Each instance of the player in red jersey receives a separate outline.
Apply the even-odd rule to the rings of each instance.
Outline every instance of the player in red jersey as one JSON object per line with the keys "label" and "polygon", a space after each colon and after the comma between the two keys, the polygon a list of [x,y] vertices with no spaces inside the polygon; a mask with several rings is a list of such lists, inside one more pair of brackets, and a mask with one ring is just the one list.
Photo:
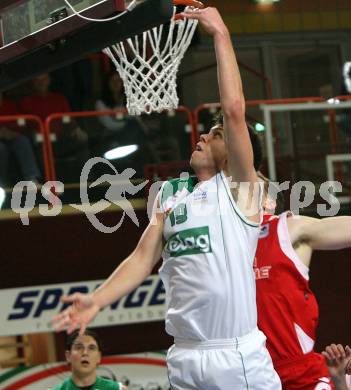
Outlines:
{"label": "player in red jersey", "polygon": [[329,390],[334,388],[323,356],[313,351],[318,319],[318,307],[316,299],[309,287],[309,266],[313,250],[335,250],[351,246],[351,217],[338,217],[319,219],[301,216],[295,216],[290,212],[286,212],[278,216],[265,215],[262,224],[254,265],[257,290],[258,322],[259,327],[265,334],[267,338],[267,347],[271,355],[275,369],[280,377],[284,390]]}

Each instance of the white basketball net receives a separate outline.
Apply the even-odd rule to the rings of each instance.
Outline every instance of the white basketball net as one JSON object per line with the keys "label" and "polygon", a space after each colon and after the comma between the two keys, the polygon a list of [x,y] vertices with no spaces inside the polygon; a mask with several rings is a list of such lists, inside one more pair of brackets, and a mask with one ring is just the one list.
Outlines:
{"label": "white basketball net", "polygon": [[[172,18],[166,40],[164,36],[164,24],[151,30],[143,32],[142,36],[136,36],[114,45],[109,48],[104,49],[104,53],[108,55],[115,65],[123,81],[127,100],[127,108],[130,115],[138,115],[142,113],[160,112],[167,109],[177,109],[179,101],[176,89],[176,78],[180,63],[192,40],[197,24],[197,20],[184,18],[176,21]],[[177,8],[174,7],[174,16]]]}

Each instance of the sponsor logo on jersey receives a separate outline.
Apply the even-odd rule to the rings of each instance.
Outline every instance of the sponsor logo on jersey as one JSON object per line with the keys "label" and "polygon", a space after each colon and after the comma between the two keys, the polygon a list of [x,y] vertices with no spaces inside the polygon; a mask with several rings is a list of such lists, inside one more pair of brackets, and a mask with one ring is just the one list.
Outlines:
{"label": "sponsor logo on jersey", "polygon": [[255,278],[257,280],[265,279],[269,279],[270,269],[273,267],[269,266],[263,266],[265,267],[258,268],[254,268]]}
{"label": "sponsor logo on jersey", "polygon": [[255,279],[258,280],[265,279],[269,279],[270,269],[273,267],[270,265],[259,267],[258,266],[257,261],[257,257],[255,257],[254,262],[254,269]]}
{"label": "sponsor logo on jersey", "polygon": [[207,253],[212,252],[209,232],[209,228],[207,227],[202,227],[184,230],[177,233],[170,237],[167,242],[166,247],[166,251],[173,257],[178,257],[184,255],[191,255],[196,254]]}

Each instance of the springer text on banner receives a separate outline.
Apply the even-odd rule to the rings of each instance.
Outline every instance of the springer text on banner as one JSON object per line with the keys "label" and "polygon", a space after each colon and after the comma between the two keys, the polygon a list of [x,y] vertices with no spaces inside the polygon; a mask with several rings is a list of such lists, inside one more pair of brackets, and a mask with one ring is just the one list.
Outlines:
{"label": "springer text on banner", "polygon": [[[93,292],[103,281],[91,281],[59,284],[7,289],[0,290],[0,298],[2,309],[0,315],[0,336],[48,332],[53,331],[51,321],[54,315],[63,310],[66,306],[61,301],[61,296],[72,294],[76,292],[87,293]],[[164,320],[165,314],[165,293],[163,284],[158,275],[150,275],[136,290],[102,310],[96,319],[92,322],[91,327],[108,326]]]}

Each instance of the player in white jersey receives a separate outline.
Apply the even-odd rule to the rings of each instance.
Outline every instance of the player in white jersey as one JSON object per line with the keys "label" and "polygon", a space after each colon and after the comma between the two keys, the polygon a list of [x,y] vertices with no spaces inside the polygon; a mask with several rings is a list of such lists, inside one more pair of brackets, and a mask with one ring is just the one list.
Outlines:
{"label": "player in white jersey", "polygon": [[[70,333],[78,326],[82,332],[101,309],[124,296],[137,287],[150,273],[162,254],[163,262],[160,272],[166,291],[166,328],[176,341],[169,351],[167,360],[171,387],[176,390],[198,389],[211,390],[273,390],[282,388],[265,346],[265,337],[257,328],[253,261],[259,233],[260,211],[260,193],[255,185],[258,181],[253,162],[253,153],[245,118],[245,103],[240,75],[229,32],[217,10],[212,8],[183,13],[184,17],[198,19],[203,28],[213,37],[218,67],[218,81],[224,122],[213,127],[208,134],[202,135],[190,161],[197,179],[180,179],[168,182],[162,187],[152,219],[140,240],[135,250],[93,294],[86,295],[77,293],[63,300],[73,304],[54,319],[58,330],[66,328]],[[246,183],[236,187],[230,185],[229,176],[235,184]]]}

